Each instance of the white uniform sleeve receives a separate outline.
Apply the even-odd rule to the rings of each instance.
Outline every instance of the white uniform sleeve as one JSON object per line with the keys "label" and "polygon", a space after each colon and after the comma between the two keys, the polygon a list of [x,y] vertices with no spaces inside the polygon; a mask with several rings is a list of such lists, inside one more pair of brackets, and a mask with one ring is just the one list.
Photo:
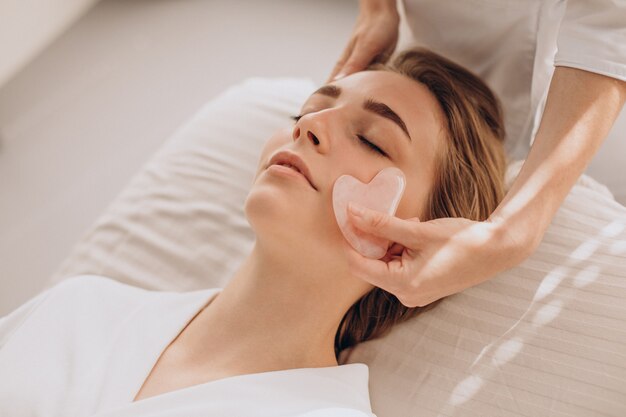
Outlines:
{"label": "white uniform sleeve", "polygon": [[55,287],[53,287],[45,290],[30,299],[13,311],[0,319],[0,350],[4,346],[11,336],[27,319],[32,312],[39,306]]}
{"label": "white uniform sleeve", "polygon": [[581,69],[626,81],[626,0],[567,0],[565,13],[559,31],[557,39],[557,52],[555,56],[554,65],[572,67]]}

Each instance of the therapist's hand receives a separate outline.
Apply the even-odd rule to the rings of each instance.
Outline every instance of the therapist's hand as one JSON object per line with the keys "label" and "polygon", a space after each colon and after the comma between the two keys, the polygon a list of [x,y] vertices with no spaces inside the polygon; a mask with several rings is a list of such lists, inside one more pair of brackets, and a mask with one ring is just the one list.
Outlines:
{"label": "therapist's hand", "polygon": [[395,242],[384,257],[379,260],[364,257],[345,242],[345,248],[350,271],[353,275],[395,295],[404,306],[411,307],[424,306],[439,299],[478,284],[491,278],[498,273],[517,265],[536,249],[524,239],[508,232],[503,224],[496,220],[474,221],[463,218],[442,218],[420,223],[418,218],[403,219],[365,208],[364,217],[356,216],[348,209],[349,217],[355,227],[367,233]]}
{"label": "therapist's hand", "polygon": [[360,0],[360,11],[354,28],[349,41],[326,83],[330,82],[336,78],[340,78],[365,69],[371,62],[386,62],[395,49],[399,37],[398,30],[400,20],[396,5],[396,0]]}

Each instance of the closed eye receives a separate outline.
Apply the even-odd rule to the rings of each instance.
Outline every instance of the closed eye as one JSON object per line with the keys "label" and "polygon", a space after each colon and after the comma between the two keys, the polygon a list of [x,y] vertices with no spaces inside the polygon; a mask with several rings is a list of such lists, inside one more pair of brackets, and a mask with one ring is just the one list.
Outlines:
{"label": "closed eye", "polygon": [[383,156],[387,157],[387,154],[381,149],[361,135],[357,135],[357,137],[361,142],[362,143],[373,151],[378,153]]}
{"label": "closed eye", "polygon": [[[356,135],[357,137],[361,142],[363,144],[368,147],[368,149],[385,157],[389,157],[385,152],[362,135]],[[299,121],[301,117],[305,116],[303,115],[293,115],[289,117],[296,122],[298,122]]]}

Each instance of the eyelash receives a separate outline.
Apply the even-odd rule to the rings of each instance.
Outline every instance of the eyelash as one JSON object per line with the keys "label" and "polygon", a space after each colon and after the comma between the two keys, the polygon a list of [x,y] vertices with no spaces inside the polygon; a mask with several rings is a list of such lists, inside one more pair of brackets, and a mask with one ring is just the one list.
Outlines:
{"label": "eyelash", "polygon": [[[362,135],[356,135],[359,140],[372,151],[382,156],[387,157],[389,156],[385,153],[385,152]],[[304,116],[305,115],[293,115],[289,117],[296,122],[297,122],[301,119],[300,118]]]}

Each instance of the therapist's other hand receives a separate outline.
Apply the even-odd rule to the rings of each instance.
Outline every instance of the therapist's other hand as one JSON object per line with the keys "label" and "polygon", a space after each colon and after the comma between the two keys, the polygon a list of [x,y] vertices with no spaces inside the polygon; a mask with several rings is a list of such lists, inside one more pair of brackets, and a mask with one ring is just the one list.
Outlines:
{"label": "therapist's other hand", "polygon": [[398,41],[400,20],[395,0],[360,0],[360,11],[350,39],[340,58],[337,62],[326,83],[365,69],[371,62],[386,62],[394,51]]}
{"label": "therapist's other hand", "polygon": [[394,243],[383,258],[378,260],[365,257],[352,248],[347,242],[345,248],[350,271],[353,275],[396,296],[402,304],[408,307],[422,307],[442,298],[483,282],[497,274],[518,264],[531,254],[534,249],[522,243],[521,239],[513,237],[499,221],[475,221],[462,218],[441,218],[423,222],[416,218],[403,219],[365,208],[365,213],[361,218],[348,209],[350,219],[354,226],[366,233],[385,238]]}

